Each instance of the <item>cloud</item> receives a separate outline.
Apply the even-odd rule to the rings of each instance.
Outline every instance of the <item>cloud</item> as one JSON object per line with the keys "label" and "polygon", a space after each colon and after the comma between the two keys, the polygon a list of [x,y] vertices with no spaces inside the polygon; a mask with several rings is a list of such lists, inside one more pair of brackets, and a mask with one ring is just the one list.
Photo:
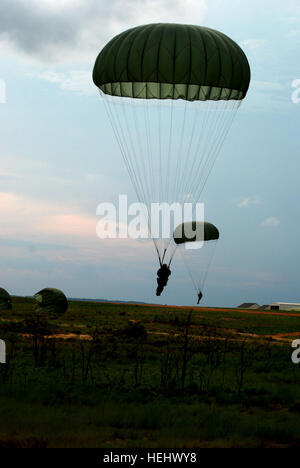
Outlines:
{"label": "cloud", "polygon": [[[71,204],[46,202],[29,197],[0,191],[0,214],[1,218],[0,241],[0,252],[1,260],[0,281],[12,292],[20,294],[28,294],[47,286],[54,286],[64,290],[69,295],[85,297],[108,297],[125,298],[136,297],[136,283],[142,284],[144,278],[151,281],[155,278],[151,267],[155,259],[152,241],[139,242],[132,239],[99,239],[96,235],[96,227],[99,217],[82,212]],[[143,293],[140,292],[139,300],[143,300]],[[115,288],[116,278],[118,282],[118,289]]]}
{"label": "cloud", "polygon": [[36,236],[47,233],[58,235],[67,233],[74,236],[90,236],[95,235],[95,230],[96,218],[85,214],[76,212],[76,208],[53,202],[46,202],[7,192],[0,192],[1,236],[14,236],[18,238],[23,238],[33,233]]}
{"label": "cloud", "polygon": [[254,38],[250,38],[242,41],[240,43],[241,46],[249,51],[255,51],[266,45],[268,42],[268,41],[264,39]]}
{"label": "cloud", "polygon": [[284,20],[282,21],[286,21],[285,22],[293,24],[298,23],[300,22],[300,18],[296,17],[287,17],[282,19]]}
{"label": "cloud", "polygon": [[261,223],[262,226],[267,227],[275,227],[279,225],[280,223],[280,221],[275,217],[271,216],[267,218]]}
{"label": "cloud", "polygon": [[251,205],[256,205],[261,203],[259,202],[261,202],[259,198],[254,196],[249,196],[251,197],[247,197],[241,198],[237,206],[241,208],[241,207],[245,207]]}
{"label": "cloud", "polygon": [[289,37],[299,37],[300,35],[300,29],[293,29],[289,31],[287,35]]}
{"label": "cloud", "polygon": [[165,21],[172,22],[201,22],[207,10],[205,0],[173,0],[171,5],[169,0],[95,0],[48,0],[43,2],[36,0],[27,0],[23,3],[19,0],[1,0],[0,7],[0,50],[2,54],[16,54],[24,58],[44,62],[72,62],[93,61],[99,51],[112,36],[125,29],[140,24]]}
{"label": "cloud", "polygon": [[280,91],[284,89],[284,86],[281,84],[277,82],[267,81],[263,81],[253,80],[251,83],[251,87],[257,91],[264,91],[262,92],[268,91],[272,92],[273,91]]}
{"label": "cloud", "polygon": [[96,93],[96,89],[92,82],[91,77],[91,72],[82,70],[73,70],[66,72],[62,73],[54,71],[49,70],[43,72],[38,75],[38,78],[53,83],[57,84],[61,90],[75,92],[80,94],[91,95]]}
{"label": "cloud", "polygon": [[245,106],[249,110],[267,112],[277,112],[290,111],[290,100],[286,98],[290,88],[290,84],[286,80],[282,83],[271,81],[256,80],[252,80],[251,83],[249,92],[246,101]]}
{"label": "cloud", "polygon": [[232,268],[220,266],[213,266],[210,270],[216,274],[217,282],[220,284],[224,284],[228,287],[237,287],[237,283],[241,288],[246,288],[250,287],[261,288],[267,287],[271,284],[277,283],[282,281],[283,277],[281,273],[270,271],[265,271],[253,270],[249,268],[245,269],[241,268]]}
{"label": "cloud", "polygon": [[23,258],[36,252],[52,261],[76,261],[80,260],[84,263],[95,264],[104,258],[110,259],[122,257],[136,261],[136,255],[146,247],[152,247],[150,239],[142,243],[131,239],[99,239],[96,234],[96,225],[100,222],[99,217],[80,212],[76,207],[66,204],[52,202],[38,201],[29,197],[17,195],[6,192],[0,192],[0,212],[1,220],[0,243],[0,254]]}

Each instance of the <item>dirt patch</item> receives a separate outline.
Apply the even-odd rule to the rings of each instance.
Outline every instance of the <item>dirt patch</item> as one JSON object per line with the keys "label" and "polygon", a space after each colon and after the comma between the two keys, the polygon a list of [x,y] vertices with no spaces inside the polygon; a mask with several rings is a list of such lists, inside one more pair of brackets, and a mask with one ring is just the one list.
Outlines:
{"label": "dirt patch", "polygon": [[272,338],[274,340],[284,342],[290,342],[292,337],[299,337],[300,339],[300,332],[292,332],[288,333],[284,333],[272,335],[266,335]]}
{"label": "dirt patch", "polygon": [[[46,337],[44,338],[51,339],[61,339],[65,340],[72,339],[76,339],[90,341],[92,340],[92,336],[87,334],[83,334],[67,333],[59,333],[57,334],[53,334]],[[27,337],[31,337],[32,335],[33,334],[24,333],[26,334],[22,334],[22,336]]]}

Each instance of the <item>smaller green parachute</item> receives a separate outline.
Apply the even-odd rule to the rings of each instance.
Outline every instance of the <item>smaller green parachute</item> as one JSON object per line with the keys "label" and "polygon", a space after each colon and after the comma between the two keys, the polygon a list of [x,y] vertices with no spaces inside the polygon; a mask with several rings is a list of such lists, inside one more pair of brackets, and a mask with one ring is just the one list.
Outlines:
{"label": "smaller green parachute", "polygon": [[179,245],[190,242],[199,242],[204,241],[219,240],[219,232],[217,228],[212,224],[208,222],[202,221],[193,221],[191,222],[186,222],[179,225],[175,230],[173,234],[175,244]]}
{"label": "smaller green parachute", "polygon": [[0,310],[11,310],[12,308],[11,297],[7,291],[3,288],[0,288]]}
{"label": "smaller green parachute", "polygon": [[37,304],[36,307],[36,312],[38,313],[54,315],[61,315],[65,313],[68,307],[68,302],[65,294],[61,291],[55,288],[44,288],[35,294],[34,298]]}
{"label": "smaller green parachute", "polygon": [[174,241],[183,259],[188,273],[197,293],[199,304],[203,296],[203,289],[219,236],[219,231],[216,226],[208,222],[202,221],[192,221],[183,223],[176,227],[173,234]]}

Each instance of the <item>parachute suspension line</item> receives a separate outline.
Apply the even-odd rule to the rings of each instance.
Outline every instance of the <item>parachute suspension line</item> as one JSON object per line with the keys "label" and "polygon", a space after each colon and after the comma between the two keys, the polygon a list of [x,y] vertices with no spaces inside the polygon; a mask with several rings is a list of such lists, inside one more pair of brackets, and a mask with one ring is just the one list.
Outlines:
{"label": "parachute suspension line", "polygon": [[158,178],[159,176],[158,192],[159,196],[158,200],[161,200],[162,192],[162,150],[161,125],[162,125],[161,120],[161,106],[157,104],[158,116],[157,120],[158,124],[158,136],[159,156],[159,171]]}
{"label": "parachute suspension line", "polygon": [[162,266],[162,261],[158,247],[157,243],[156,243],[154,238],[153,237],[153,241],[155,249],[157,253],[160,266]]}
{"label": "parachute suspension line", "polygon": [[[184,177],[187,172],[188,169],[191,156],[191,152],[192,144],[194,139],[194,135],[198,120],[199,120],[199,112],[197,112],[197,106],[195,105],[193,109],[194,109],[194,114],[192,120],[191,133],[189,138],[189,142],[187,146],[187,155],[185,159],[185,162],[182,171],[180,175],[179,182],[177,186],[178,191],[180,189],[179,188],[183,186],[184,181]],[[185,199],[186,194],[185,190],[181,190],[181,199]]]}
{"label": "parachute suspension line", "polygon": [[[193,284],[196,291],[196,292],[200,292],[197,290],[199,290],[198,286],[193,274],[192,273],[190,268],[189,263],[185,257],[184,253],[182,252],[181,251],[181,255],[183,259],[187,270],[190,277],[191,281]],[[186,247],[181,247],[184,248]]]}
{"label": "parachute suspension line", "polygon": [[149,178],[150,184],[149,182],[150,192],[150,200],[153,200],[154,190],[154,177],[153,160],[151,136],[150,120],[149,115],[149,99],[146,99],[145,111],[144,113],[146,130],[147,144],[148,158]]}
{"label": "parachute suspension line", "polygon": [[[143,110],[143,117],[142,119],[136,116],[135,121],[135,129],[138,131],[134,132],[138,135],[138,137],[140,144],[140,159],[142,167],[143,174],[143,178],[141,182],[145,181],[147,188],[147,195],[143,202],[146,208],[146,209],[150,207],[147,201],[152,199],[153,193],[153,188],[151,188],[153,177],[152,150],[151,146],[150,131],[149,115],[148,108],[148,100],[145,101],[144,110],[140,105],[139,109]],[[141,139],[139,128],[139,123],[144,124],[144,129],[146,134],[147,152],[147,161],[145,161],[144,152],[142,148]],[[160,262],[160,254],[158,246],[153,238],[154,246]],[[150,218],[148,212],[148,229],[151,236],[151,227]],[[137,109],[139,104],[136,104]],[[146,162],[147,164],[148,167],[146,167]],[[133,105],[132,108],[136,106]]]}
{"label": "parachute suspension line", "polygon": [[[199,181],[199,174],[203,175],[205,164],[210,153],[209,145],[213,145],[213,139],[218,131],[224,108],[219,112],[215,114],[214,102],[209,102],[209,106],[208,110],[206,114],[205,121],[203,127],[203,131],[204,137],[201,138],[201,132],[195,149],[193,164],[191,167],[188,180],[190,181],[191,191],[194,194],[193,189],[196,183],[200,188],[200,192],[202,192],[201,178]],[[204,128],[207,127],[207,131],[205,133]],[[197,157],[199,157],[199,161],[197,165]],[[213,118],[217,115],[216,119]]]}
{"label": "parachute suspension line", "polygon": [[[198,133],[198,137],[195,141],[194,149],[192,146],[190,152],[191,154],[190,159],[190,163],[187,170],[183,184],[183,193],[186,193],[192,185],[192,181],[195,180],[195,166],[197,163],[197,158],[199,158],[199,165],[201,165],[202,161],[205,156],[205,143],[210,140],[208,139],[210,128],[210,122],[212,102],[207,100],[207,102],[196,103],[196,106],[200,108],[198,113],[201,118]],[[200,150],[201,144],[203,147],[201,152]],[[205,107],[208,109],[205,112]],[[192,194],[193,192],[190,190]]]}
{"label": "parachute suspension line", "polygon": [[131,154],[134,160],[132,164],[133,170],[135,174],[136,179],[139,181],[140,188],[141,190],[140,194],[137,194],[139,200],[143,202],[143,198],[145,199],[146,195],[144,190],[148,188],[147,187],[143,187],[141,182],[142,180],[140,171],[140,167],[138,163],[138,158],[136,152],[135,146],[132,139],[132,135],[129,128],[129,116],[128,116],[126,111],[127,107],[125,101],[122,105],[122,101],[120,106],[122,110],[123,114],[123,118],[126,126],[126,131],[127,129],[126,135],[128,135],[129,147],[129,158]]}
{"label": "parachute suspension line", "polygon": [[[136,104],[128,107],[132,110],[133,119],[137,136],[138,136],[138,145],[140,153],[140,158],[136,158],[136,166],[142,170],[142,177],[140,177],[142,188],[145,180],[145,187],[141,194],[137,193],[139,201],[143,203],[143,207],[148,226],[148,231],[151,235],[151,220],[147,208],[149,208],[147,200],[152,200],[154,195],[153,188],[151,191],[151,182],[154,177],[154,173],[150,132],[150,125],[149,121],[148,108],[146,105],[144,109],[140,105],[135,103]],[[148,168],[146,167],[143,155],[144,152],[142,148],[141,137],[139,129],[139,122],[144,123],[147,137],[148,161]],[[161,256],[156,239],[152,238],[154,245],[160,263],[161,265]],[[144,119],[139,119],[137,115],[136,109],[142,110]],[[127,125],[128,134],[132,137],[132,133]],[[127,120],[127,115],[123,117]]]}
{"label": "parachute suspension line", "polygon": [[[144,113],[144,119],[146,134],[147,149],[147,153],[148,157],[147,156],[149,170],[148,174],[149,180],[149,188],[150,186],[149,193],[148,204],[146,204],[150,209],[150,203],[156,199],[157,193],[155,187],[155,183],[157,175],[154,174],[154,168],[152,147],[151,140],[151,130],[150,119],[149,115],[150,99],[147,99],[145,104]],[[159,240],[153,237],[152,236],[151,226],[149,226],[149,231],[154,245],[157,253],[160,265],[163,263],[163,258],[159,246]],[[145,180],[147,177],[147,172],[145,172]]]}
{"label": "parachute suspension line", "polygon": [[[174,123],[174,99],[172,99],[171,102],[170,122],[169,133],[168,151],[167,166],[167,170],[165,171],[166,175],[166,201],[171,205],[176,200],[176,196],[174,199],[171,198],[172,188],[173,190],[172,183],[174,180],[174,178],[171,174],[171,166],[173,169],[172,152],[173,148],[172,141],[173,143]],[[164,258],[172,239],[171,235],[169,239],[165,239],[164,244],[165,249]],[[176,171],[175,174],[176,176]]]}
{"label": "parachute suspension line", "polygon": [[[210,102],[206,114],[207,114],[203,121],[202,130],[199,136],[198,142],[195,149],[193,163],[191,166],[186,182],[191,189],[191,193],[195,195],[194,199],[198,200],[203,190],[207,180],[216,160],[226,136],[231,126],[233,118],[239,105],[234,100],[234,105],[226,102]],[[218,109],[222,104],[222,110]],[[199,152],[203,156],[199,157]],[[199,158],[199,163],[195,163]],[[186,184],[185,190],[187,190],[187,186]]]}
{"label": "parachute suspension line", "polygon": [[[153,115],[155,115],[155,111],[156,101],[153,105],[151,99],[147,99],[146,112],[147,132],[149,140],[150,158],[150,173],[149,171],[150,177],[150,187],[152,187],[152,190],[150,194],[149,202],[149,208],[151,209],[150,205],[152,201],[159,202],[160,198],[157,199],[159,192],[159,187],[157,169],[157,163],[156,166],[156,173],[155,171],[155,167],[153,155],[153,152],[155,152],[155,148],[153,151],[153,146],[155,142],[155,138],[153,133],[153,131],[151,135],[151,121],[149,113],[149,110],[152,110]],[[159,248],[159,239],[152,237],[152,231],[151,233],[151,237],[158,253],[159,262],[162,265],[164,257],[164,252],[162,255]]]}
{"label": "parachute suspension line", "polygon": [[[139,188],[139,184],[137,180],[135,171],[131,170],[131,166],[128,160],[130,154],[127,147],[127,153],[123,143],[127,146],[127,144],[122,126],[116,124],[112,110],[114,104],[109,104],[106,100],[106,98],[104,98],[105,107],[113,130],[123,158],[132,183],[137,196],[140,201],[146,206],[146,196],[144,190]],[[148,228],[150,233],[149,217],[144,213],[146,219],[148,223]],[[123,141],[118,129],[119,127],[123,135]],[[156,246],[155,247],[159,257],[159,252]]]}
{"label": "parachute suspension line", "polygon": [[[138,200],[150,211],[151,202],[172,202],[198,201],[216,160],[231,125],[240,101],[207,101],[195,102],[170,100],[142,99],[130,99],[122,97],[111,96],[101,93],[113,130]],[[170,238],[152,238],[160,263],[167,259],[171,263],[176,250],[172,252],[173,244]],[[151,233],[151,217],[147,215],[149,233]],[[235,113],[228,111],[230,105]],[[145,210],[145,214],[150,215],[149,211]]]}
{"label": "parachute suspension line", "polygon": [[161,263],[163,263],[165,258],[165,256],[167,249],[165,248],[163,252],[162,259],[161,258]]}
{"label": "parachute suspension line", "polygon": [[[203,155],[200,160],[200,164],[196,168],[194,174],[193,172],[194,177],[193,181],[199,178],[199,174],[203,175],[208,160],[210,156],[211,149],[213,148],[217,135],[220,130],[220,126],[224,113],[225,107],[221,101],[220,105],[221,109],[219,111],[217,107],[219,104],[211,101],[211,105],[209,111],[208,122],[209,128],[207,133],[206,138],[203,143],[204,145],[202,148]],[[197,181],[202,190],[201,182]],[[200,151],[200,147],[198,147],[197,152]],[[195,158],[197,157],[195,153]]]}
{"label": "parachute suspension line", "polygon": [[[145,103],[140,103],[135,100],[131,107],[132,111],[135,116],[134,123],[134,131],[130,132],[134,135],[136,135],[139,142],[139,150],[140,154],[136,164],[141,167],[142,176],[141,181],[141,186],[145,185],[145,196],[143,202],[148,209],[148,201],[152,198],[153,194],[152,175],[153,171],[152,156],[152,151],[150,134],[150,130],[149,117],[147,112],[146,107],[148,100],[145,100]],[[146,142],[147,144],[145,149],[145,137],[142,141],[142,134],[146,134]],[[151,228],[149,223],[149,233],[151,233]],[[142,129],[142,132],[139,130]]]}
{"label": "parachute suspension line", "polygon": [[182,149],[184,138],[186,126],[187,103],[189,101],[185,100],[183,116],[183,121],[181,127],[180,141],[178,146],[177,157],[175,174],[175,178],[173,190],[173,195],[172,199],[175,200],[177,199],[178,189],[178,184],[180,172],[182,158],[181,157]]}
{"label": "parachute suspension line", "polygon": [[175,243],[176,242],[172,241],[172,250],[170,256],[170,258],[168,266],[170,267],[171,263],[176,252],[178,247]]}
{"label": "parachute suspension line", "polygon": [[234,105],[232,109],[231,117],[228,124],[224,126],[223,131],[219,139],[218,145],[215,151],[215,154],[205,179],[202,185],[203,189],[206,184],[208,178],[213,168],[219,153],[228,134],[233,122],[236,115],[238,109],[240,105],[240,101],[238,101],[238,104],[234,103]]}
{"label": "parachute suspension line", "polygon": [[[146,119],[140,119],[136,110],[137,109],[142,109],[139,104],[136,103],[130,107],[132,111],[134,127],[137,131],[136,131],[138,142],[138,149],[140,156],[139,160],[136,162],[138,167],[140,161],[140,168],[142,173],[141,182],[142,186],[145,180],[145,186],[142,194],[137,193],[138,200],[143,203],[143,205],[145,212],[145,216],[147,220],[148,227],[148,231],[151,236],[151,220],[149,214],[150,213],[146,211],[148,207],[147,200],[151,199],[151,192],[150,188],[151,180],[149,181],[147,174],[147,169],[145,163],[145,159],[143,156],[142,138],[140,132],[140,124],[146,123]],[[152,238],[153,242],[160,264],[162,265],[160,253],[158,243],[157,245],[156,239]],[[143,112],[144,116],[145,118],[145,112]],[[146,192],[147,195],[145,195],[145,190]]]}
{"label": "parachute suspension line", "polygon": [[[143,157],[143,149],[141,140],[140,129],[140,120],[138,117],[136,109],[138,109],[138,104],[134,101],[133,105],[128,107],[132,110],[131,111],[133,116],[133,120],[134,126],[136,130],[137,140],[137,150],[139,153],[139,158],[136,163],[139,169],[142,174],[141,179],[141,184],[143,186],[143,196],[141,196],[142,194],[137,194],[139,201],[147,205],[147,199],[150,195],[150,190],[147,176],[147,171],[145,165],[145,161]],[[144,177],[145,182],[144,187],[143,185],[143,181],[142,177]],[[150,230],[149,226],[148,227]]]}
{"label": "parachute suspension line", "polygon": [[210,114],[210,126],[208,138],[205,142],[205,146],[203,152],[203,157],[201,160],[201,165],[198,166],[196,174],[196,177],[198,177],[200,172],[202,175],[205,168],[210,157],[210,155],[213,151],[216,140],[218,137],[218,133],[222,127],[223,117],[224,115],[226,118],[226,110],[224,104],[216,115],[216,119],[214,119],[215,113],[216,112],[215,107],[215,103],[212,103]]}
{"label": "parachute suspension line", "polygon": [[[143,123],[143,119],[138,119],[136,109],[140,109],[144,110],[144,127],[147,137],[147,141],[148,155],[150,155],[150,133],[148,119],[144,109],[140,108],[140,104],[129,106],[132,111],[132,115],[135,127],[138,131],[134,133],[138,135],[138,146],[142,156],[138,159],[129,126],[129,117],[125,109],[126,104],[124,98],[118,98],[124,101],[118,101],[119,107],[121,107],[123,119],[122,119],[114,102],[110,103],[106,103],[108,114],[118,143],[133,186],[139,201],[147,208],[148,205],[147,200],[151,200],[151,191],[150,187],[151,179],[148,175],[149,168],[153,174],[150,163],[150,156],[148,158],[148,167],[146,167],[142,149],[141,138],[139,130],[140,123]],[[158,256],[159,262],[162,266],[162,258],[157,240],[153,238],[154,247]],[[144,212],[148,225],[149,233],[151,229],[150,219],[147,212]]]}
{"label": "parachute suspension line", "polygon": [[[131,180],[133,185],[136,192],[138,191],[137,188],[136,183],[133,176],[131,172],[130,164],[127,157],[126,151],[124,147],[123,142],[119,133],[118,128],[114,120],[114,117],[112,111],[109,104],[106,100],[106,97],[104,97],[103,101],[104,101],[107,114],[117,141],[127,169]],[[106,96],[105,94],[101,92],[101,96]]]}
{"label": "parachute suspension line", "polygon": [[207,277],[213,260],[215,255],[216,248],[217,242],[215,241],[210,241],[213,243],[212,246],[212,252],[208,261],[208,263],[206,266],[205,273],[204,271],[204,276],[201,283],[200,282],[200,287],[201,291],[203,289],[206,282]]}
{"label": "parachute suspension line", "polygon": [[[142,188],[140,193],[136,193],[139,200],[143,205],[144,216],[145,216],[148,227],[148,232],[151,233],[151,220],[148,213],[147,208],[147,200],[151,199],[152,195],[151,188],[151,181],[154,177],[152,175],[153,171],[151,143],[149,133],[149,121],[148,116],[144,112],[145,119],[146,131],[148,139],[147,144],[148,142],[149,153],[150,157],[148,159],[149,165],[149,169],[150,179],[147,175],[147,170],[144,163],[143,153],[142,149],[140,132],[139,131],[139,121],[136,110],[141,108],[138,104],[130,106],[123,107],[130,110],[131,110],[132,119],[131,119],[135,126],[136,132],[135,132],[138,136],[137,140],[138,142],[136,150],[133,141],[133,132],[130,131],[129,124],[130,120],[127,112],[123,113],[123,116],[126,123],[127,133],[131,143],[132,150],[130,154],[136,157],[133,165],[136,166],[137,170],[139,174],[139,178]],[[160,262],[160,254],[159,250],[158,245],[154,242],[155,249],[157,253]],[[139,146],[140,148],[140,159],[136,156]],[[143,185],[143,181],[145,181],[145,188]],[[143,174],[141,175],[141,170]],[[142,164],[139,162],[142,161]]]}
{"label": "parachute suspension line", "polygon": [[[202,173],[199,186],[199,190],[197,192],[195,182],[193,188],[194,189],[198,200],[199,199],[208,179],[211,172],[214,166],[221,149],[231,127],[235,117],[238,109],[242,101],[234,101],[230,111],[225,110],[224,114],[224,118],[223,122],[220,127],[220,134],[216,141],[215,148],[211,149],[211,154],[207,161],[208,165],[209,164],[207,172],[205,169]],[[227,113],[231,114],[227,120]]]}
{"label": "parachute suspension line", "polygon": [[[163,202],[170,202],[169,193],[170,180],[172,181],[173,166],[172,162],[172,145],[173,123],[173,111],[174,99],[170,103],[169,101],[159,102],[155,101],[157,109],[153,109],[154,111],[152,117],[157,121],[158,129],[157,133],[154,132],[155,126],[152,127],[153,132],[152,137],[154,143],[157,156],[156,159],[156,174],[153,170],[152,184],[153,188],[153,195],[150,201]],[[166,238],[157,239],[153,238],[153,241],[160,252],[160,260],[163,262],[171,240]],[[163,139],[162,134],[169,136]],[[151,109],[151,104],[149,99],[149,106]],[[163,153],[165,157],[163,159]]]}
{"label": "parachute suspension line", "polygon": [[[169,134],[168,153],[167,160],[167,168],[171,167],[170,166],[170,160],[172,143],[173,123],[173,116],[174,98],[173,100],[172,98],[171,103],[170,123]],[[169,197],[169,196],[170,174],[168,174],[168,170],[165,171],[166,175],[166,182],[165,180],[166,186],[166,199],[165,201],[170,203],[171,201]]]}
{"label": "parachute suspension line", "polygon": [[[184,202],[185,194],[182,196],[178,196],[178,187],[181,174],[182,157],[182,153],[183,143],[185,140],[186,127],[188,102],[186,99],[184,102],[184,110],[182,114],[181,131],[177,134],[180,134],[179,144],[177,146],[177,157],[174,157],[175,169],[173,189],[171,192],[171,201]],[[177,249],[177,246],[172,239],[169,239],[167,248],[172,247],[171,249],[168,266],[169,268]],[[181,106],[181,104],[178,105]]]}
{"label": "parachute suspension line", "polygon": [[160,252],[159,245],[159,243],[157,239],[153,238],[152,239],[153,243],[155,247],[155,249],[157,253],[160,265],[162,266],[163,262],[163,257]]}
{"label": "parachute suspension line", "polygon": [[192,158],[192,162],[189,169],[188,175],[186,179],[186,184],[189,184],[189,187],[186,186],[185,190],[190,189],[191,193],[194,193],[192,189],[194,182],[199,186],[198,173],[200,171],[207,156],[209,146],[211,143],[211,136],[213,129],[217,127],[215,119],[215,115],[219,116],[219,113],[216,114],[214,108],[214,101],[209,101],[206,103],[199,103],[204,104],[203,109],[199,109],[202,111],[202,123],[198,138],[195,145]]}
{"label": "parachute suspension line", "polygon": [[[180,177],[180,169],[182,161],[182,150],[185,133],[186,128],[187,112],[187,105],[188,101],[186,99],[184,102],[184,109],[181,126],[180,137],[179,145],[177,145],[177,156],[175,159],[176,164],[175,173],[175,177],[174,181],[173,190],[171,193],[171,201],[175,201],[180,202],[182,198],[182,201],[184,201],[184,197],[179,197],[178,196],[178,185]],[[177,246],[170,238],[167,248],[171,245],[172,247],[169,259],[168,267],[170,267],[172,261],[176,251]]]}
{"label": "parachute suspension line", "polygon": [[[197,293],[203,291],[207,278],[209,270],[215,255],[217,241],[213,240],[208,242],[208,244],[199,249],[202,253],[202,260],[200,255],[193,255],[197,252],[191,250],[192,260],[187,256],[186,251],[182,250],[186,248],[184,246],[180,247],[180,251],[186,268],[192,283]],[[202,265],[202,270],[198,271],[198,263]]]}
{"label": "parachute suspension line", "polygon": [[[110,105],[107,101],[106,103],[106,98],[103,99],[106,104],[106,108],[110,117],[111,124],[115,134],[121,150],[121,152],[131,180],[136,193],[139,194],[139,184],[136,173],[132,164],[130,160],[129,154],[128,144],[124,134],[124,131],[120,121],[119,114],[118,112],[113,113],[113,109],[115,104],[113,101]],[[118,125],[116,122],[117,119]]]}

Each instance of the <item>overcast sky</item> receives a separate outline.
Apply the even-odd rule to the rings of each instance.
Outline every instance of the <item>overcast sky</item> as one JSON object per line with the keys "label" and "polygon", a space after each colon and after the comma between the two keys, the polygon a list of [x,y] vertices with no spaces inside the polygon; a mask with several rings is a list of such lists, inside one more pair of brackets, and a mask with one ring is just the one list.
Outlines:
{"label": "overcast sky", "polygon": [[[0,148],[0,284],[13,294],[31,295],[43,287],[52,286],[62,289],[68,296],[157,302],[154,293],[157,262],[152,243],[129,240],[101,240],[96,237],[96,207],[101,202],[115,201],[120,193],[128,193],[131,200],[135,202],[135,196],[101,101],[91,79],[91,71],[98,52],[113,35],[135,25],[161,21],[200,24],[220,30],[240,44],[248,56],[252,72],[252,80],[249,93],[239,112],[203,194],[206,216],[220,228],[221,236],[207,282],[203,305],[233,306],[245,301],[264,303],[275,301],[300,302],[299,243],[300,233],[299,206],[300,141],[299,136],[300,104],[292,103],[293,82],[300,78],[299,56],[300,42],[300,3],[296,0],[251,0],[109,0],[0,0],[0,100],[3,101],[3,86],[6,85],[6,102],[0,102],[1,129]],[[167,290],[159,302],[173,304],[193,304],[195,293],[184,268],[175,264]]]}

